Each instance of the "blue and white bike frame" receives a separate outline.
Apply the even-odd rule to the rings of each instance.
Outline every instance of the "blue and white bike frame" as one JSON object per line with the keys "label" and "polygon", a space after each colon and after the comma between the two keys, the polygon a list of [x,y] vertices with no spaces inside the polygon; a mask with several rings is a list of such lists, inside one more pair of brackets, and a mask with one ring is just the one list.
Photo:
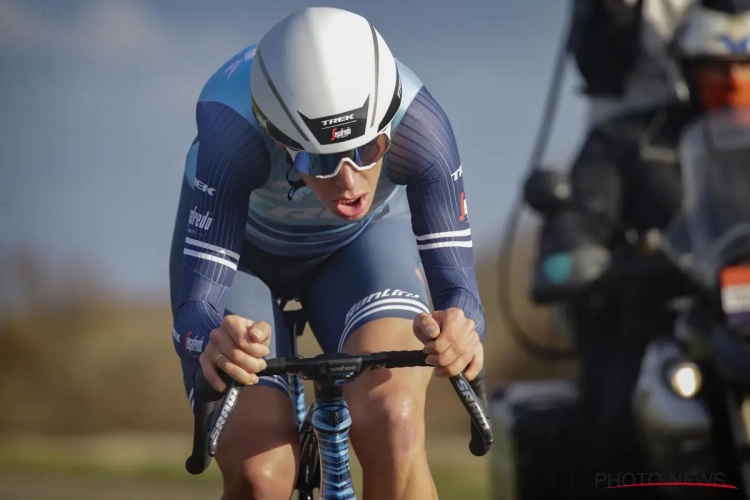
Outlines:
{"label": "blue and white bike frame", "polygon": [[[315,400],[307,410],[302,376],[296,374],[290,375],[289,391],[295,405],[301,438],[301,455],[299,476],[296,487],[300,495],[299,500],[313,500],[312,492],[315,487],[320,488],[320,500],[356,500],[350,469],[349,454],[349,431],[352,420],[346,403],[343,397],[343,385],[358,374],[353,371],[345,371],[340,373],[332,374],[325,380],[315,382]],[[284,311],[289,331],[292,356],[298,356],[297,338],[301,335],[305,325],[304,317],[300,314],[295,316],[293,311]]]}

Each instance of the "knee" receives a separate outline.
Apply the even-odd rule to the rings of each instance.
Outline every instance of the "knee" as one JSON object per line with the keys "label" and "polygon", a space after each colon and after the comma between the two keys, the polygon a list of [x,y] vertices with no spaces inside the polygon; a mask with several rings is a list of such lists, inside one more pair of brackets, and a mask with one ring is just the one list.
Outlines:
{"label": "knee", "polygon": [[370,460],[409,460],[417,454],[424,452],[425,432],[424,414],[425,394],[418,390],[397,387],[390,391],[384,391],[380,394],[364,395],[351,403],[352,419],[352,440],[358,455],[363,462]]}
{"label": "knee", "polygon": [[244,500],[250,498],[258,500],[275,500],[281,498],[289,498],[292,494],[296,477],[296,469],[293,458],[287,450],[276,452],[268,452],[242,460],[226,464],[222,468],[225,500]]}
{"label": "knee", "polygon": [[[224,490],[224,500],[244,500],[251,498],[258,500],[289,498],[292,494],[297,472],[298,455],[297,432],[296,422],[288,396],[272,387],[256,386],[244,389],[219,443],[216,459],[222,474]],[[261,407],[265,411],[257,411]]]}

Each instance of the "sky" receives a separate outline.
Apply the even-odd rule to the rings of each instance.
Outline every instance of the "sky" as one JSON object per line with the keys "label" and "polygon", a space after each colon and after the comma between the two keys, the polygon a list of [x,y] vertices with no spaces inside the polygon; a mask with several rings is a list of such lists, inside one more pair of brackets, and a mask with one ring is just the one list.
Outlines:
{"label": "sky", "polygon": [[[195,137],[195,103],[204,83],[229,57],[259,38],[284,16],[309,5],[325,5],[346,8],[364,16],[378,29],[396,57],[415,72],[446,111],[454,128],[461,155],[476,256],[497,250],[510,206],[515,202],[538,127],[561,35],[568,25],[568,2],[561,0],[417,0],[339,1],[265,0],[0,0],[0,258],[22,249],[39,254],[48,267],[64,267],[73,260],[99,279],[125,294],[166,294],[168,290],[168,255],[187,148]],[[548,157],[553,161],[572,155],[583,132],[585,107],[577,92],[577,76],[571,63]]]}

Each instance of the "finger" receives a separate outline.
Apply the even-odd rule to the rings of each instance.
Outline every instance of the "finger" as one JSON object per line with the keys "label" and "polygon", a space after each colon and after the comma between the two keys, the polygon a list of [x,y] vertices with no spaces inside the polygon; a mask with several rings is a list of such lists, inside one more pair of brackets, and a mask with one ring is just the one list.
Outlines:
{"label": "finger", "polygon": [[466,350],[462,351],[450,364],[439,366],[436,370],[438,376],[445,377],[455,376],[463,372],[473,359],[480,345],[478,336],[474,333],[471,343],[468,345]]}
{"label": "finger", "polygon": [[457,308],[451,308],[445,312],[445,318],[442,324],[442,329],[441,334],[436,340],[436,352],[439,353],[445,352],[452,345],[457,342],[463,341],[462,337],[466,337],[465,341],[468,341],[468,335],[475,331],[475,325],[473,320],[466,318],[462,310]]}
{"label": "finger", "polygon": [[218,391],[223,393],[227,388],[225,383],[218,374],[211,358],[210,359],[211,354],[206,350],[199,358],[200,365],[204,376],[211,386]]}
{"label": "finger", "polygon": [[266,322],[262,321],[254,323],[250,328],[249,332],[252,342],[259,343],[267,347],[271,346],[270,345],[272,330],[271,325]]}
{"label": "finger", "polygon": [[469,381],[473,380],[477,377],[483,366],[483,346],[480,346],[473,358],[466,369],[464,373],[465,378]]}
{"label": "finger", "polygon": [[226,315],[223,319],[219,330],[229,337],[235,345],[240,346],[251,343],[252,339],[250,338],[249,331],[255,322],[251,320],[235,315]]}
{"label": "finger", "polygon": [[257,358],[261,358],[266,357],[270,355],[270,351],[269,347],[264,344],[260,343],[252,343],[241,349],[246,353],[251,356]]}
{"label": "finger", "polygon": [[[254,374],[264,369],[267,365],[265,360],[260,357],[255,357],[245,352],[233,342],[234,341],[224,328],[221,328],[213,331],[206,353],[210,355],[210,362],[226,372],[235,380],[246,385],[253,380],[257,379]],[[246,348],[254,347],[254,349],[267,349],[261,344],[257,344],[245,342]]]}
{"label": "finger", "polygon": [[243,385],[253,385],[258,383],[259,379],[255,373],[250,373],[231,361],[224,355],[220,355],[217,360],[217,367],[225,372],[233,379]]}
{"label": "finger", "polygon": [[413,332],[418,339],[423,343],[426,343],[438,336],[440,332],[440,326],[436,320],[430,315],[426,313],[419,313],[415,318],[413,324]]}
{"label": "finger", "polygon": [[[446,366],[453,362],[465,350],[471,339],[470,336],[462,332],[456,333],[456,329],[450,326],[444,325],[444,328],[440,335],[437,339],[426,344],[423,351],[427,353],[426,362],[431,365],[436,366]],[[454,339],[453,343],[440,342],[442,338]]]}
{"label": "finger", "polygon": [[[426,363],[433,366],[440,367],[447,366],[452,363],[461,355],[469,341],[469,337],[463,335],[458,341],[453,343],[443,352],[437,352],[437,345],[436,341],[431,342],[425,346],[424,351],[428,353],[426,359]],[[445,335],[449,332],[444,331],[440,336]]]}
{"label": "finger", "polygon": [[[266,361],[261,357],[255,357],[236,347],[233,349],[222,351],[227,360],[246,372],[252,374],[258,373],[267,367]],[[265,347],[260,344],[255,345],[259,347]],[[222,361],[225,358],[221,358]]]}
{"label": "finger", "polygon": [[442,329],[445,319],[445,311],[439,310],[437,311],[433,311],[431,314],[432,317],[438,324]]}
{"label": "finger", "polygon": [[460,327],[452,324],[446,323],[437,339],[427,343],[423,351],[432,356],[431,360],[435,362],[436,366],[443,366],[452,361],[459,354],[464,350],[465,346],[469,342],[468,332]]}
{"label": "finger", "polygon": [[[448,353],[448,357],[441,361],[436,363],[439,366],[443,366],[449,363],[464,350],[470,339],[470,335],[474,332],[474,324],[472,320],[464,318],[462,311],[459,315],[454,314],[445,318],[445,320],[442,324],[442,330],[438,337],[433,341],[427,343],[423,351],[429,354],[442,355]],[[455,357],[448,352],[452,350],[456,352]]]}

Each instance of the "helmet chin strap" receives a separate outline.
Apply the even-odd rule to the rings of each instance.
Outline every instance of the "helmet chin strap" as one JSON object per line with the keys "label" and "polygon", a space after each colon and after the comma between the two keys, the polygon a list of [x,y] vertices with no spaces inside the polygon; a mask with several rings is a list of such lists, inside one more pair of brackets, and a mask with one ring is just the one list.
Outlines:
{"label": "helmet chin strap", "polygon": [[295,180],[291,180],[289,176],[290,172],[295,167],[290,166],[286,174],[286,179],[289,185],[291,186],[288,192],[287,197],[291,201],[296,191],[306,186],[304,179]]}

